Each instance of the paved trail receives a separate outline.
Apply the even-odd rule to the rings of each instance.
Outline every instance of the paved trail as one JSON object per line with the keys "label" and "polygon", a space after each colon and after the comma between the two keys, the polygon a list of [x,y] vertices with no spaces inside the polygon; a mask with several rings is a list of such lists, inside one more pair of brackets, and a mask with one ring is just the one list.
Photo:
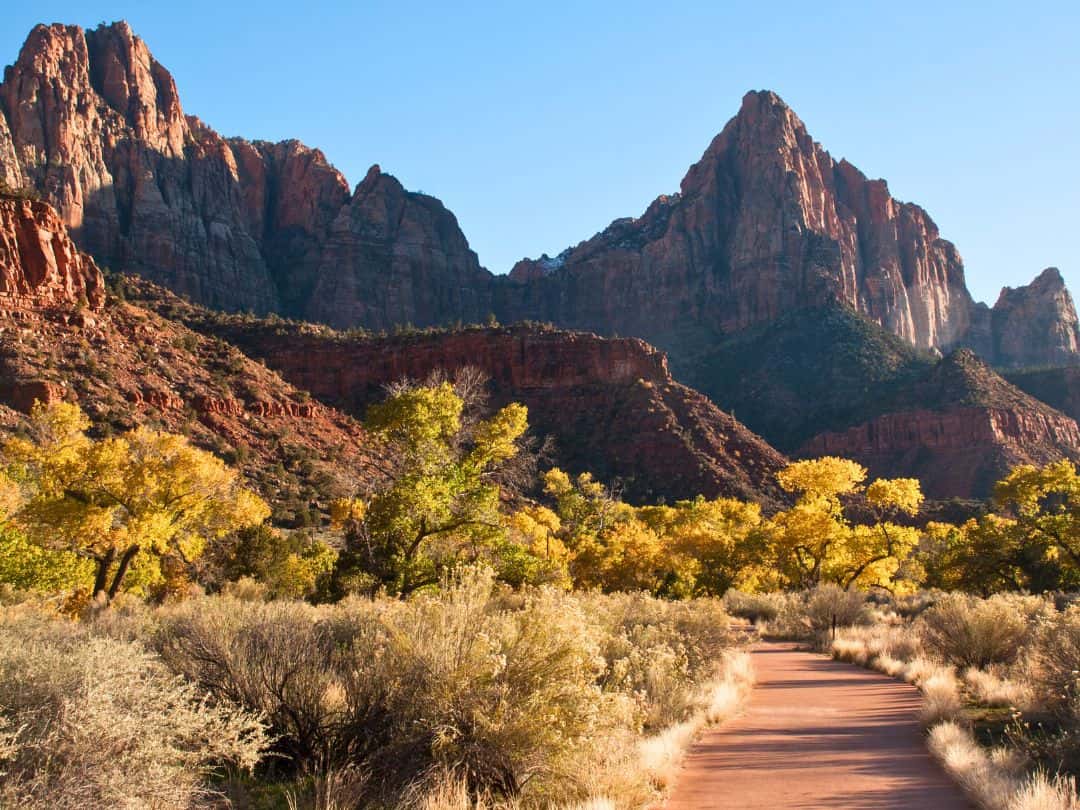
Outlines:
{"label": "paved trail", "polygon": [[688,755],[677,785],[666,805],[666,810],[708,810],[712,808],[765,808],[772,810],[824,808],[844,810],[971,810],[972,806],[928,754],[916,718],[921,699],[916,689],[886,676],[795,649],[793,644],[765,643],[754,646],[752,656],[758,681],[745,714],[717,730],[706,733]]}

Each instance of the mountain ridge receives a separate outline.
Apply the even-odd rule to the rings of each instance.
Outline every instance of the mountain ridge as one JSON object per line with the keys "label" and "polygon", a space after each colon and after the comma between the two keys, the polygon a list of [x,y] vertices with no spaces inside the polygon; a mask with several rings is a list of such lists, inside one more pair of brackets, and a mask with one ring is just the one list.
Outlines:
{"label": "mountain ridge", "polygon": [[[0,87],[0,180],[10,186],[30,186],[58,208],[79,244],[106,267],[140,274],[216,309],[282,314],[348,327],[383,329],[407,323],[423,326],[481,321],[492,312],[502,321],[539,320],[597,333],[637,335],[666,350],[677,363],[717,340],[800,308],[843,302],[919,348],[973,347],[992,364],[1015,365],[1078,356],[1075,310],[1067,291],[1042,293],[1034,283],[992,309],[971,300],[960,255],[921,206],[893,199],[884,180],[871,180],[845,159],[837,161],[811,137],[797,115],[772,91],[753,91],[684,177],[678,194],[659,196],[640,217],[621,219],[553,259],[523,260],[504,277],[483,269],[453,215],[436,198],[408,191],[376,165],[353,190],[321,152],[293,140],[272,144],[222,136],[182,109],[175,81],[125,22],[84,31],[76,26],[36,26]],[[1023,346],[1009,336],[1018,323],[1025,326]]]}

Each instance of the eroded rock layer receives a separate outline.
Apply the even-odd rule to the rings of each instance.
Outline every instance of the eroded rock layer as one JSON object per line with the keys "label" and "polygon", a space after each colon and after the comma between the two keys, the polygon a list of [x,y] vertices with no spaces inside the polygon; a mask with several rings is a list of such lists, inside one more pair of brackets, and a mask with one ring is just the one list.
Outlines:
{"label": "eroded rock layer", "polygon": [[877,404],[880,415],[846,430],[825,432],[808,441],[798,453],[806,456],[837,455],[857,459],[874,474],[918,477],[930,497],[987,497],[994,484],[1018,464],[1042,464],[1063,459],[1080,460],[1080,428],[1073,418],[1024,393],[996,374],[970,352],[963,349],[942,360],[922,378],[892,394]]}

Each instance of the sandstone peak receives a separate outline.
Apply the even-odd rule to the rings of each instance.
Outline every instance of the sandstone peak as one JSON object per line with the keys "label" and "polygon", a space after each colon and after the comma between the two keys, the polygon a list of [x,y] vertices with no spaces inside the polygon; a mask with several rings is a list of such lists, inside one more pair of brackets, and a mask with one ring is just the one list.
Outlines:
{"label": "sandstone peak", "polygon": [[1080,352],[1080,325],[1073,300],[1058,269],[1051,266],[1042,271],[1030,284],[1015,288],[1004,287],[991,312],[991,328],[994,362],[1004,366],[1022,366],[1049,365],[1074,362]]}

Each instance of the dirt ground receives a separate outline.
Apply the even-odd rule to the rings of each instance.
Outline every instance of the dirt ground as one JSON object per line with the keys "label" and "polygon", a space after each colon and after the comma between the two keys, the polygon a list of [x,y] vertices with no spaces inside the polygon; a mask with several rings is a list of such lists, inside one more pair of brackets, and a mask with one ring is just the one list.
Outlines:
{"label": "dirt ground", "polygon": [[916,688],[877,673],[796,649],[793,643],[761,643],[751,652],[758,681],[745,714],[720,728],[706,733],[688,754],[674,790],[665,806],[667,810],[703,810],[714,808],[785,810],[789,808],[840,808],[844,810],[890,810],[902,808],[925,810],[970,810],[974,807],[929,755],[916,716],[921,700]]}

